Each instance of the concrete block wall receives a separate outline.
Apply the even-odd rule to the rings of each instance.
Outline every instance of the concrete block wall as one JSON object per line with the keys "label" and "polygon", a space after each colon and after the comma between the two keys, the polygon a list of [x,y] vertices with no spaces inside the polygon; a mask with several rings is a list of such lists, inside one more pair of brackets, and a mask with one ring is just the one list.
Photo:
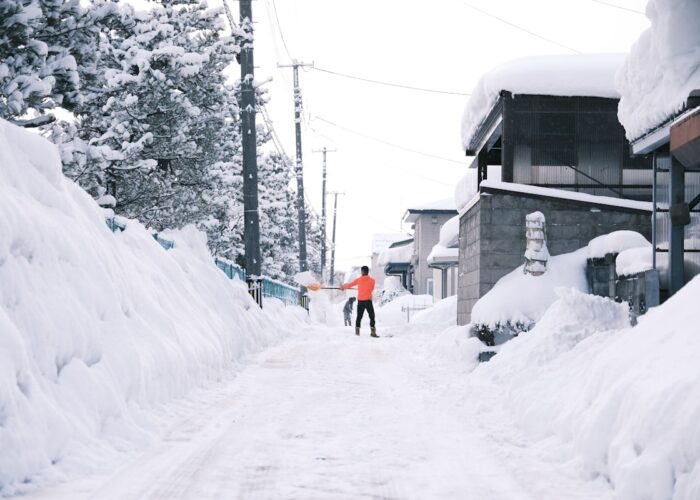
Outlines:
{"label": "concrete block wall", "polygon": [[646,212],[553,198],[537,197],[503,191],[482,192],[479,202],[460,217],[460,245],[458,291],[458,324],[465,325],[471,321],[471,310],[477,300],[490,290],[499,279],[524,263],[525,239],[525,215],[539,210],[545,215],[547,243],[551,256],[574,251],[587,245],[590,240],[597,236],[619,230],[635,230],[651,240],[651,214]]}

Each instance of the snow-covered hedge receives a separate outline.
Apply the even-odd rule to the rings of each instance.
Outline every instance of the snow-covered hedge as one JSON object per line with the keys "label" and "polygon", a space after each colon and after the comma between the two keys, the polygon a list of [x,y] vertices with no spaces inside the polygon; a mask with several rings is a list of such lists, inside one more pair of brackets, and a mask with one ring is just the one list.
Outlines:
{"label": "snow-covered hedge", "polygon": [[191,389],[222,376],[247,355],[273,342],[306,316],[299,311],[273,304],[263,312],[254,305],[243,286],[229,279],[216,267],[206,245],[205,236],[190,227],[167,235],[175,242],[175,248],[166,252],[137,221],[128,221],[125,232],[112,233],[105,224],[105,212],[84,191],[64,177],[56,148],[40,137],[0,121],[0,493],[11,493],[32,486],[22,483],[41,482],[62,475],[72,462],[91,463],[116,450],[137,447],[159,430],[149,423],[149,411],[157,406],[188,394]]}

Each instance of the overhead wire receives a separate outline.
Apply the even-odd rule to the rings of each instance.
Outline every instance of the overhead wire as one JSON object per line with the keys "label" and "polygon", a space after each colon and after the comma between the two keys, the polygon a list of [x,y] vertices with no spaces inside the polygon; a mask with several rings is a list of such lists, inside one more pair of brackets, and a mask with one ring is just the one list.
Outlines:
{"label": "overhead wire", "polygon": [[286,42],[281,26],[279,19],[278,13],[275,0],[272,0],[273,9],[279,33],[286,53],[290,60],[294,60],[294,58],[292,57]]}
{"label": "overhead wire", "polygon": [[336,71],[316,66],[312,66],[311,70],[315,70],[321,72],[356,80],[387,86],[407,89],[426,92],[441,94],[463,96],[470,96],[470,93],[464,93],[440,90],[401,84],[382,81]]}
{"label": "overhead wire", "polygon": [[545,41],[575,53],[581,53],[581,51],[563,44],[534,32],[514,23],[466,2],[460,2],[465,6],[486,16],[497,20],[505,24]]}
{"label": "overhead wire", "polygon": [[373,141],[380,143],[399,149],[435,159],[457,164],[464,166],[466,163],[433,154],[413,149],[381,139],[366,134],[343,126],[326,119],[317,115],[312,116],[312,120],[317,120],[328,124],[337,128]]}
{"label": "overhead wire", "polygon": [[600,0],[590,0],[596,3],[600,4],[619,9],[625,11],[641,15],[646,15],[645,12],[615,4],[607,2]]}

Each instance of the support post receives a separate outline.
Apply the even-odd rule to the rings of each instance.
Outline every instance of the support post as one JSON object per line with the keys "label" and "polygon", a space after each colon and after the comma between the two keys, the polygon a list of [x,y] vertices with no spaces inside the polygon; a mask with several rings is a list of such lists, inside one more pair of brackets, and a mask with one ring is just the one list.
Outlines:
{"label": "support post", "polygon": [[669,230],[668,267],[668,280],[669,296],[675,294],[684,284],[684,226],[683,221],[676,221],[672,215],[674,206],[680,206],[685,203],[685,173],[683,165],[671,155],[671,162],[669,176],[669,205],[671,209]]}
{"label": "support post", "polygon": [[255,93],[254,80],[253,35],[252,0],[240,0],[240,24],[245,34],[245,40],[241,49],[240,57],[241,73],[241,94],[240,99],[243,166],[244,227],[245,271],[252,280],[261,275],[260,236],[258,205],[257,162]]}
{"label": "support post", "polygon": [[[281,68],[288,67],[293,67],[293,77],[294,87],[293,91],[296,144],[296,165],[295,170],[297,185],[298,236],[299,256],[299,268],[300,272],[308,270],[306,239],[306,225],[305,204],[303,174],[302,146],[301,137],[302,105],[302,98],[298,72],[299,67],[313,67],[313,64],[305,64],[294,60],[292,64],[288,65],[277,65]],[[302,294],[306,291],[302,286]]]}
{"label": "support post", "polygon": [[327,153],[338,151],[334,149],[329,150],[325,146],[320,150],[313,150],[313,152],[320,152],[323,154],[322,167],[322,203],[321,226],[322,237],[321,248],[321,267],[322,279],[326,271],[327,232],[326,229],[327,225],[326,208],[326,194],[327,166]]}
{"label": "support post", "polygon": [[330,281],[331,287],[334,283],[335,275],[335,253],[336,233],[337,211],[337,203],[339,195],[344,195],[344,193],[332,192],[334,196],[333,222],[332,237],[331,255],[330,274]]}

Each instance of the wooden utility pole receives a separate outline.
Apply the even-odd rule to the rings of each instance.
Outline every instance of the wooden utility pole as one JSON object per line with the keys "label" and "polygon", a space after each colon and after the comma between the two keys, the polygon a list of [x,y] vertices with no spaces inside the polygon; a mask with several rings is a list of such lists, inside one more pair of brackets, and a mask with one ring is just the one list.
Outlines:
{"label": "wooden utility pole", "polygon": [[302,145],[301,140],[302,102],[301,89],[299,83],[298,71],[299,67],[313,67],[313,63],[302,63],[295,60],[292,64],[286,65],[277,64],[279,68],[293,67],[293,72],[294,88],[293,92],[294,102],[296,140],[296,166],[295,171],[297,182],[298,235],[299,251],[299,268],[301,272],[308,270],[307,254],[306,247],[305,206],[303,176]]}
{"label": "wooden utility pole", "polygon": [[333,226],[332,233],[331,259],[330,270],[330,281],[331,287],[334,283],[335,263],[335,250],[336,232],[337,210],[338,195],[343,195],[346,193],[336,192],[331,192],[329,194],[334,194]]}
{"label": "wooden utility pole", "polygon": [[322,237],[321,250],[321,269],[322,275],[325,274],[326,266],[326,244],[327,240],[326,231],[327,224],[326,223],[327,219],[326,214],[326,191],[327,169],[327,153],[338,151],[335,149],[328,149],[324,146],[321,150],[313,150],[313,152],[320,152],[323,154],[322,173],[322,203],[321,226]]}
{"label": "wooden utility pole", "polygon": [[261,275],[260,233],[258,207],[257,155],[256,134],[256,110],[254,78],[253,35],[252,0],[240,0],[240,25],[245,34],[240,54],[241,78],[241,90],[240,103],[243,169],[244,226],[245,268],[247,276],[254,280]]}

